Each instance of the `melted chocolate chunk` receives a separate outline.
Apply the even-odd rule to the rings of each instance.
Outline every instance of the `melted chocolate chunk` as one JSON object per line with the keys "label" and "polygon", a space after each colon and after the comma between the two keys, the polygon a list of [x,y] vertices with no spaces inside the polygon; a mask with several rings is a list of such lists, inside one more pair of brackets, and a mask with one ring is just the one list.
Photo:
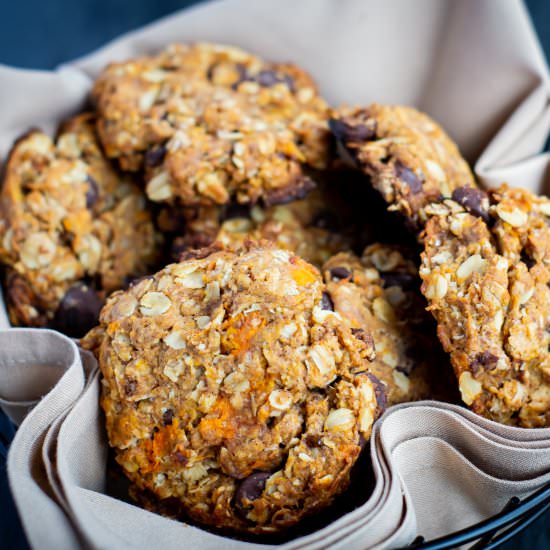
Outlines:
{"label": "melted chocolate chunk", "polygon": [[376,400],[377,404],[376,419],[380,417],[386,409],[387,405],[387,397],[386,390],[384,385],[375,375],[371,373],[366,373],[367,376],[371,381],[374,387]]}
{"label": "melted chocolate chunk", "polygon": [[313,190],[316,186],[314,181],[307,177],[303,177],[300,181],[291,184],[285,187],[271,191],[270,193],[263,198],[264,205],[268,207],[282,204],[286,204],[295,200],[300,200],[306,197],[309,192]]}
{"label": "melted chocolate chunk", "polygon": [[69,289],[61,301],[55,314],[52,326],[57,330],[69,336],[76,338],[82,337],[91,329],[97,325],[99,315],[103,302],[95,290],[84,284],[80,283]]}
{"label": "melted chocolate chunk", "polygon": [[489,210],[489,202],[488,195],[480,189],[464,186],[465,187],[460,187],[454,190],[452,194],[452,199],[461,205],[470,213],[475,216],[479,217],[485,221],[486,223],[490,221]]}
{"label": "melted chocolate chunk", "polygon": [[325,292],[323,292],[321,306],[322,304],[322,309],[330,311],[334,311],[334,306],[333,302],[329,293]]}
{"label": "melted chocolate chunk", "polygon": [[330,274],[332,279],[335,280],[340,280],[349,278],[352,274],[347,268],[343,267],[335,267],[330,269]]}
{"label": "melted chocolate chunk", "polygon": [[174,415],[174,411],[171,409],[167,409],[163,414],[163,423],[165,426],[173,424],[172,423]]}
{"label": "melted chocolate chunk", "polygon": [[422,183],[421,179],[417,176],[415,172],[402,163],[401,161],[397,160],[395,163],[394,169],[396,177],[407,184],[413,194],[416,194],[422,191]]}
{"label": "melted chocolate chunk", "polygon": [[234,500],[234,505],[237,510],[244,518],[250,509],[250,505],[245,502],[258,499],[264,490],[267,479],[272,475],[266,472],[255,472],[243,480],[240,484],[235,493]]}
{"label": "melted chocolate chunk", "polygon": [[331,131],[337,140],[343,142],[344,144],[370,141],[376,138],[376,131],[374,125],[367,125],[363,124],[351,125],[339,119],[329,119],[329,126]]}
{"label": "melted chocolate chunk", "polygon": [[495,355],[487,351],[483,351],[485,352],[478,353],[471,365],[472,372],[475,374],[482,368],[488,370],[492,370],[495,368],[499,358]]}
{"label": "melted chocolate chunk", "polygon": [[86,206],[89,210],[96,204],[99,198],[99,187],[96,181],[88,174],[86,178],[88,185],[88,190],[86,193]]}
{"label": "melted chocolate chunk", "polygon": [[145,154],[144,159],[145,165],[149,167],[156,167],[160,165],[163,161],[166,155],[167,151],[166,147],[163,144],[153,149],[148,150]]}

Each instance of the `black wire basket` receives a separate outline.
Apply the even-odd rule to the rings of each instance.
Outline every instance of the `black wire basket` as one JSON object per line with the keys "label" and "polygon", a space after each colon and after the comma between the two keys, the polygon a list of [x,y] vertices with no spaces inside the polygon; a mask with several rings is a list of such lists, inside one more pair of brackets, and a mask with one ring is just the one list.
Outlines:
{"label": "black wire basket", "polygon": [[487,519],[469,527],[430,541],[425,541],[421,535],[408,547],[417,550],[434,550],[455,548],[471,542],[475,542],[468,550],[491,549],[496,548],[516,535],[550,509],[550,483],[523,500],[512,496],[501,512]]}

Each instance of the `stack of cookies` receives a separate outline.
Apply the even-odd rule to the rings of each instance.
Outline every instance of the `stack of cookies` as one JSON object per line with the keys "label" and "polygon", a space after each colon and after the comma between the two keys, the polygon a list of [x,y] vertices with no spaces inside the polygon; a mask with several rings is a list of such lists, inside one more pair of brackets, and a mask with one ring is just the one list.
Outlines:
{"label": "stack of cookies", "polygon": [[404,106],[328,107],[308,74],[294,65],[268,62],[237,48],[203,43],[171,46],[159,54],[110,65],[99,75],[92,92],[93,109],[62,124],[55,140],[35,129],[16,141],[7,162],[0,197],[0,258],[8,312],[13,325],[54,328],[78,339],[97,356],[103,378],[101,399],[110,444],[138,502],[151,509],[231,533],[270,534],[285,531],[326,507],[345,490],[374,424],[386,406],[421,399],[461,401],[475,412],[495,421],[522,427],[550,426],[550,200],[505,185],[488,193],[479,188],[471,170],[448,135],[426,115]]}

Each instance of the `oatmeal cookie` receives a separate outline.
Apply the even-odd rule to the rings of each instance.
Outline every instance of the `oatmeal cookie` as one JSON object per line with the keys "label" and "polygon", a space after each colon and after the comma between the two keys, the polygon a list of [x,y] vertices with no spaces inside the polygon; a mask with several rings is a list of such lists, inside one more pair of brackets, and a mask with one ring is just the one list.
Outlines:
{"label": "oatmeal cookie", "polygon": [[426,211],[431,216],[426,225],[425,246],[420,274],[423,280],[422,290],[438,323],[438,335],[445,349],[450,354],[463,401],[475,412],[498,422],[525,427],[550,426],[550,287],[550,201],[521,189],[512,189],[504,185],[489,194],[467,188],[454,190],[453,199],[430,206]]}
{"label": "oatmeal cookie", "polygon": [[461,156],[456,145],[437,123],[424,114],[410,107],[373,104],[364,108],[342,108],[336,111],[330,122],[332,133],[368,177],[373,187],[381,194],[391,210],[399,212],[413,231],[419,231],[426,219],[424,208],[433,201],[450,197],[454,189],[466,186],[475,188],[476,184],[469,166]]}
{"label": "oatmeal cookie", "polygon": [[[331,256],[339,251],[351,249],[352,237],[311,224],[315,217],[306,215],[307,205],[295,205],[305,201],[297,201],[287,205],[279,205],[268,208],[262,208],[257,205],[233,217],[233,213],[225,213],[226,220],[219,222],[216,232],[212,231],[215,226],[210,208],[200,212],[199,217],[188,222],[185,235],[174,242],[173,253],[176,259],[191,249],[217,242],[230,250],[238,250],[246,246],[249,241],[259,241],[266,240],[276,244],[280,248],[291,251],[307,261],[319,267]],[[302,222],[310,218],[309,226]]]}
{"label": "oatmeal cookie", "polygon": [[318,169],[325,166],[329,149],[328,110],[326,103],[318,96],[315,85],[307,73],[292,65],[269,63],[238,48],[213,44],[200,43],[188,45],[174,44],[159,54],[109,65],[96,81],[93,92],[99,114],[98,127],[107,155],[118,159],[123,170],[137,170],[144,166],[147,180],[146,192],[151,201],[175,203],[179,201],[187,206],[225,204],[234,198],[241,203],[254,203],[261,199],[267,204],[283,203],[304,196],[315,185],[303,172],[304,164]]}
{"label": "oatmeal cookie", "polygon": [[181,208],[175,212],[174,216],[184,220],[185,224],[179,236],[174,239],[173,248],[173,257],[177,261],[181,255],[191,249],[207,246],[216,241],[231,249],[237,249],[248,241],[268,240],[275,243],[281,248],[288,250],[319,267],[331,256],[338,252],[363,248],[366,235],[363,229],[367,227],[364,217],[364,208],[355,208],[356,204],[344,194],[351,192],[351,186],[346,177],[348,173],[338,173],[329,177],[323,173],[324,181],[303,199],[286,204],[268,207],[233,204],[222,207]]}
{"label": "oatmeal cookie", "polygon": [[154,260],[157,240],[144,195],[135,184],[116,173],[102,154],[95,137],[95,121],[91,114],[82,114],[68,121],[61,129],[56,141],[35,129],[16,142],[7,162],[4,181],[0,196],[0,261],[6,268],[5,290],[12,324],[28,326],[51,326],[74,336],[81,336],[95,324],[105,294],[124,286],[129,278],[146,274]]}
{"label": "oatmeal cookie", "polygon": [[198,251],[192,259],[170,266],[125,291],[112,294],[101,314],[101,324],[84,340],[84,345],[95,349],[103,376],[101,404],[105,412],[109,440],[119,463],[138,491],[148,491],[173,509],[176,505],[185,517],[216,528],[253,533],[274,533],[327,506],[348,484],[349,475],[383,402],[380,384],[368,369],[375,350],[366,332],[359,337],[331,311],[324,309],[324,285],[317,269],[292,254],[265,244],[235,253],[224,251]]}
{"label": "oatmeal cookie", "polygon": [[425,311],[426,304],[419,290],[421,282],[414,262],[408,258],[405,250],[396,245],[374,244],[366,248],[361,258],[349,253],[339,253],[323,265],[323,274],[327,287],[326,301],[340,316],[349,321],[356,336],[371,333],[375,343],[376,357],[369,368],[385,385],[389,405],[423,399],[454,400],[452,370],[437,338],[435,325],[429,313]]}
{"label": "oatmeal cookie", "polygon": [[231,250],[241,249],[247,241],[256,241],[267,240],[274,243],[280,248],[291,251],[305,260],[319,267],[331,256],[340,251],[351,249],[351,240],[340,234],[315,226],[305,226],[301,224],[298,215],[287,205],[280,205],[264,210],[257,206],[252,209],[250,218],[241,217],[229,219],[223,223],[215,240]]}

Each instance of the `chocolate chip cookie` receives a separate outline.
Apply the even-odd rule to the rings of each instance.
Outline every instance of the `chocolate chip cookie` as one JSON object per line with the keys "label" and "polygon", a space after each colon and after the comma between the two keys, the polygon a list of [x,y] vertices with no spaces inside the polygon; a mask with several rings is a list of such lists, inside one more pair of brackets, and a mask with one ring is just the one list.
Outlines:
{"label": "chocolate chip cookie", "polygon": [[330,122],[331,132],[368,178],[373,187],[382,195],[391,210],[399,212],[413,231],[417,232],[423,225],[426,219],[424,209],[427,205],[442,198],[450,198],[453,191],[459,187],[477,187],[469,166],[461,156],[456,145],[438,124],[425,114],[410,107],[373,104],[367,107],[343,108],[336,111]]}
{"label": "chocolate chip cookie", "polygon": [[451,366],[438,341],[433,320],[425,310],[426,304],[419,290],[421,282],[418,276],[418,269],[405,249],[396,245],[374,244],[366,248],[361,258],[349,253],[339,253],[324,264],[323,273],[327,288],[326,300],[338,315],[350,323],[355,336],[372,334],[376,350],[376,359],[370,364],[370,370],[385,385],[389,405],[423,399],[454,400]]}
{"label": "chocolate chip cookie", "polygon": [[144,195],[136,185],[116,172],[102,154],[95,137],[95,120],[91,114],[82,114],[68,121],[61,129],[56,142],[38,130],[31,131],[15,144],[7,162],[4,181],[0,196],[0,261],[6,268],[5,289],[11,322],[16,325],[44,327],[51,326],[73,336],[81,336],[95,324],[105,294],[124,286],[129,278],[146,274],[155,259],[158,237],[155,233]]}
{"label": "chocolate chip cookie", "polygon": [[425,245],[420,273],[423,280],[422,290],[438,323],[438,333],[445,350],[449,351],[463,401],[476,413],[499,422],[525,427],[550,426],[550,287],[550,201],[521,189],[511,189],[504,185],[488,195],[478,190],[456,189],[452,199],[425,209],[430,216],[426,226]]}
{"label": "chocolate chip cookie", "polygon": [[174,217],[186,221],[178,236],[174,239],[173,256],[175,260],[191,249],[207,246],[216,241],[231,249],[238,249],[248,241],[268,240],[280,247],[290,251],[319,267],[331,256],[341,251],[363,248],[366,236],[371,224],[365,224],[363,206],[349,198],[356,182],[347,180],[348,171],[334,171],[318,174],[320,184],[303,199],[269,207],[232,204],[223,207],[219,206],[175,209]]}
{"label": "chocolate chip cookie", "polygon": [[379,384],[369,370],[374,349],[368,333],[355,334],[325,303],[325,287],[317,269],[289,252],[263,245],[238,252],[200,250],[196,258],[171,265],[127,290],[113,294],[101,312],[101,324],[84,339],[84,345],[96,349],[103,378],[102,401],[110,444],[115,449],[118,462],[139,491],[147,491],[163,503],[179,507],[182,515],[207,526],[249,533],[272,533],[286,528],[327,506],[348,484],[349,475],[383,402]]}
{"label": "chocolate chip cookie", "polygon": [[329,150],[328,107],[318,94],[314,83],[304,71],[293,65],[269,63],[238,48],[213,44],[201,43],[189,45],[172,45],[159,54],[109,65],[95,83],[93,94],[99,114],[98,128],[107,156],[118,159],[124,170],[145,168],[148,198],[156,202],[181,203],[187,206],[226,204],[235,198],[239,203],[254,203],[261,199],[267,205],[286,202],[304,196],[315,184],[304,174],[303,167],[323,168],[326,164]]}

